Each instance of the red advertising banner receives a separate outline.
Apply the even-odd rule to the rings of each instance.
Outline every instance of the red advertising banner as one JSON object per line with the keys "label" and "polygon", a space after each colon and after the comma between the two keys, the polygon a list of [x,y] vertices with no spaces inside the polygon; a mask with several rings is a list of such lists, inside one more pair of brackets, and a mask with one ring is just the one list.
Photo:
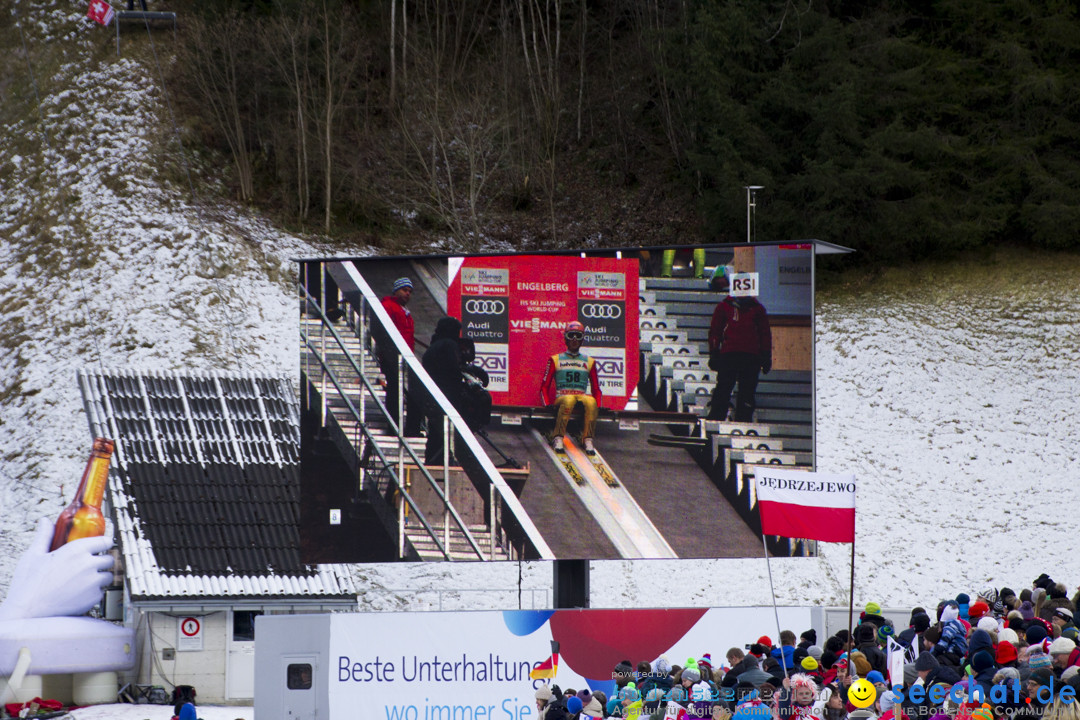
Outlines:
{"label": "red advertising banner", "polygon": [[457,263],[451,260],[448,312],[462,321],[462,333],[476,342],[477,360],[489,374],[493,402],[504,405],[541,406],[540,383],[548,357],[566,350],[562,332],[568,322],[577,320],[586,327],[581,352],[595,360],[603,394],[602,408],[624,410],[638,387],[638,261],[609,258],[584,258],[573,256],[506,256],[466,258]]}

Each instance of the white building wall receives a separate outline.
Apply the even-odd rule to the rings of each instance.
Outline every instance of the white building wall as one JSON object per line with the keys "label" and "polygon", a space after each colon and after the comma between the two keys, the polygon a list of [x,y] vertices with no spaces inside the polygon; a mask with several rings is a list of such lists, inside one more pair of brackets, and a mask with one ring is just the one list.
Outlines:
{"label": "white building wall", "polygon": [[[190,685],[196,688],[198,701],[202,703],[219,703],[225,701],[227,651],[231,628],[227,610],[202,615],[191,614],[202,622],[203,651],[181,651],[177,649],[180,622],[183,618],[156,612],[145,613],[142,618],[144,626],[141,642],[142,656],[139,671],[139,683],[163,686],[169,693],[174,685]],[[173,652],[171,661],[164,658],[170,648]]]}

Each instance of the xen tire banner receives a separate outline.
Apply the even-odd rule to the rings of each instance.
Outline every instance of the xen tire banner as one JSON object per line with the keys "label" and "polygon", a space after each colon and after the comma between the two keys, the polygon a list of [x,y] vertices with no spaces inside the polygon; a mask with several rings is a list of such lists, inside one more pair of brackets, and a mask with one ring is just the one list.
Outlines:
{"label": "xen tire banner", "polygon": [[570,256],[503,256],[467,258],[458,266],[452,262],[448,299],[448,312],[462,321],[462,334],[476,341],[477,363],[483,366],[492,380],[488,388],[495,404],[535,407],[541,404],[539,386],[548,357],[565,350],[562,331],[566,324],[576,319],[586,327],[582,352],[595,359],[604,397],[602,408],[624,410],[637,385],[639,372],[638,267],[637,259],[585,258]]}

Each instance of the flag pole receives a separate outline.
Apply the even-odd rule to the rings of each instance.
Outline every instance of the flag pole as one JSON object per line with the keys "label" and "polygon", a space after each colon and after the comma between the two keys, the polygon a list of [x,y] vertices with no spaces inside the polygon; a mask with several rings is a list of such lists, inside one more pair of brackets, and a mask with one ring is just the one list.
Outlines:
{"label": "flag pole", "polygon": [[848,641],[851,645],[851,649],[847,649],[848,657],[848,662],[849,674],[853,666],[851,659],[851,651],[854,647],[853,636],[853,618],[854,598],[855,576],[855,534],[854,527],[852,532],[851,553],[851,566],[849,595],[848,634],[849,632]]}
{"label": "flag pole", "polygon": [[[781,642],[779,636],[781,632],[777,606],[776,601],[775,592],[771,570],[771,565],[765,535],[764,533],[762,534],[763,546],[767,567],[773,607],[777,630],[777,642]],[[781,644],[780,659],[780,663],[784,671],[785,679],[788,679],[788,670]]]}

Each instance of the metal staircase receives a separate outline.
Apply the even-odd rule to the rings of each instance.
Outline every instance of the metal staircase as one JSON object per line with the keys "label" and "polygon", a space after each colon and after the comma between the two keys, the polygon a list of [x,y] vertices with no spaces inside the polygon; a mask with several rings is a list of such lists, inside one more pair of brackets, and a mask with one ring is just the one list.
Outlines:
{"label": "metal staircase", "polygon": [[372,504],[390,533],[399,539],[399,557],[426,560],[498,560],[554,557],[517,499],[453,408],[440,397],[451,423],[477,459],[478,468],[427,466],[423,463],[425,438],[403,438],[387,414],[382,376],[373,351],[371,328],[375,322],[389,327],[407,366],[400,372],[431,380],[393,327],[374,295],[349,263],[319,263],[318,271],[333,274],[347,297],[342,318],[330,322],[320,303],[301,286],[301,366],[312,396],[321,404],[322,425],[347,463],[356,471],[358,497]]}

